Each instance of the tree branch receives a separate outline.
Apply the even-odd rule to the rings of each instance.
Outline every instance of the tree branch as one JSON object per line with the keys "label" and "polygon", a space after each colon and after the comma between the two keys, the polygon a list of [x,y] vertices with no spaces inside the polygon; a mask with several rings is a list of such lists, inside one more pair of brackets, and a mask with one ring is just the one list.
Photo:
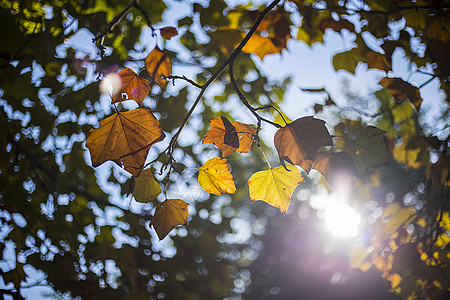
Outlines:
{"label": "tree branch", "polygon": [[162,154],[166,152],[169,158],[168,162],[163,165],[162,169],[165,169],[171,162],[173,158],[173,153],[174,147],[181,132],[189,120],[192,114],[196,107],[199,103],[207,89],[219,76],[234,60],[253,35],[261,22],[264,18],[281,0],[275,0],[267,6],[267,8],[262,11],[257,19],[245,37],[238,46],[231,54],[230,56],[219,68],[209,79],[205,84],[201,86],[201,90],[193,104],[187,114],[183,120],[181,125],[174,135],[171,139],[166,149],[154,160],[149,163],[152,163],[159,159]]}

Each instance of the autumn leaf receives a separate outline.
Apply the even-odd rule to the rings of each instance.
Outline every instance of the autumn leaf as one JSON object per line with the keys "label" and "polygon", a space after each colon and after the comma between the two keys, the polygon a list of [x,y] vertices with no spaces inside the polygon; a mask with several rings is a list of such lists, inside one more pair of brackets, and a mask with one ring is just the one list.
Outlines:
{"label": "autumn leaf", "polygon": [[185,201],[178,199],[167,199],[156,207],[154,215],[150,223],[150,226],[153,226],[160,240],[164,239],[170,231],[179,225],[187,225],[188,217],[189,216],[188,209],[188,205]]}
{"label": "autumn leaf", "polygon": [[412,136],[404,135],[403,138],[403,143],[395,147],[393,151],[393,157],[397,162],[405,165],[407,169],[411,168],[418,169],[423,166],[423,163],[428,163],[429,159],[428,152],[429,146],[426,142],[421,136],[417,135]]}
{"label": "autumn leaf", "polygon": [[332,185],[337,184],[336,180],[338,180],[344,176],[355,175],[356,173],[356,167],[354,162],[351,156],[347,152],[327,153],[323,152],[319,152],[313,164],[313,168],[318,171],[325,176],[326,180]]}
{"label": "autumn leaf", "polygon": [[150,168],[143,170],[138,177],[135,177],[135,184],[133,192],[134,197],[137,202],[146,203],[156,200],[158,195],[161,193],[161,187],[155,179]]}
{"label": "autumn leaf", "polygon": [[200,186],[206,191],[210,193],[215,194],[220,196],[223,193],[228,193],[232,194],[236,192],[235,185],[231,174],[229,170],[230,168],[226,163],[226,158],[214,157],[206,162],[199,170],[199,174],[198,179]]}
{"label": "autumn leaf", "polygon": [[176,28],[168,26],[169,27],[164,27],[160,29],[160,31],[161,37],[162,37],[167,40],[169,40],[173,37],[178,35],[178,32]]}
{"label": "autumn leaf", "polygon": [[164,139],[165,135],[159,126],[159,122],[154,116],[151,111],[145,108],[139,108],[125,112],[119,112],[101,121],[99,128],[92,130],[86,142],[86,146],[90,151],[93,166],[96,167],[109,160],[111,160],[123,167],[134,176],[138,176],[145,162],[150,146]]}
{"label": "autumn leaf", "polygon": [[253,139],[253,137],[256,133],[256,129],[254,129],[252,125],[240,123],[235,121],[231,122],[224,117],[216,117],[210,119],[211,128],[207,132],[202,144],[211,143],[218,147],[222,152],[222,156],[225,157],[237,150],[238,152],[245,153],[249,152]]}
{"label": "autumn leaf", "polygon": [[242,51],[246,53],[251,53],[256,54],[262,61],[266,55],[273,54],[281,53],[282,49],[278,48],[269,37],[263,37],[257,34],[254,34],[248,41],[246,45],[242,48]]}
{"label": "autumn leaf", "polygon": [[349,21],[345,19],[341,19],[337,21],[330,17],[329,18],[325,18],[320,21],[319,27],[324,33],[326,29],[331,29],[338,33],[342,31],[344,29],[346,29],[351,32],[355,32],[355,28],[354,24]]}
{"label": "autumn leaf", "polygon": [[312,116],[300,118],[280,129],[276,133],[274,139],[274,143],[278,153],[282,165],[285,166],[284,161],[300,166],[307,172],[309,172],[316,157],[319,148],[323,146],[332,146],[332,140],[323,120],[313,118]]}
{"label": "autumn leaf", "polygon": [[145,60],[145,65],[147,70],[154,81],[162,88],[164,88],[167,82],[167,80],[161,77],[166,77],[170,76],[172,72],[172,68],[170,60],[168,56],[161,50],[156,46],[148,55]]}
{"label": "autumn leaf", "polygon": [[248,181],[250,195],[251,201],[261,200],[279,209],[285,214],[288,208],[290,202],[290,198],[295,188],[304,180],[300,172],[297,167],[291,165],[285,166],[287,167],[280,166],[276,168],[258,172],[252,175]]}
{"label": "autumn leaf", "polygon": [[[136,74],[131,68],[126,68],[118,73],[121,83],[120,91],[112,97],[112,103],[114,103],[128,100],[132,100],[136,101],[140,106],[151,89],[149,82],[145,79]],[[124,92],[126,94],[126,98],[122,97]]]}
{"label": "autumn leaf", "polygon": [[394,98],[397,103],[405,99],[409,99],[409,100],[414,106],[419,111],[422,100],[419,89],[404,81],[400,78],[390,78],[386,77],[380,80],[380,85],[386,88],[389,92]]}
{"label": "autumn leaf", "polygon": [[437,188],[440,188],[445,183],[448,187],[450,184],[450,174],[449,170],[450,162],[450,157],[448,156],[441,156],[437,162],[433,164],[430,168],[433,182]]}

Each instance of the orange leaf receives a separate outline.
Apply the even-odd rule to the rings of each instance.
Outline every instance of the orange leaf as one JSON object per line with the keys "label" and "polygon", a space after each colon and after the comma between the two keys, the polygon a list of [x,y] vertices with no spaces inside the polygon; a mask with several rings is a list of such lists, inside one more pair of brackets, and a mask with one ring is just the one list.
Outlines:
{"label": "orange leaf", "polygon": [[214,157],[206,162],[199,170],[198,180],[201,187],[206,191],[220,196],[223,193],[235,193],[236,191],[235,185],[231,174],[229,170],[230,167],[226,164],[226,158]]}
{"label": "orange leaf", "polygon": [[[147,96],[151,89],[149,82],[145,79],[137,75],[131,68],[126,68],[118,73],[121,83],[120,91],[112,97],[112,103],[114,103],[129,100],[135,100],[140,106],[145,98]],[[126,98],[122,97],[124,92],[127,96]]]}
{"label": "orange leaf", "polygon": [[211,143],[217,146],[222,152],[222,156],[225,157],[231,154],[236,150],[242,153],[249,153],[253,138],[256,133],[256,129],[254,129],[252,125],[239,123],[235,121],[230,122],[224,117],[216,117],[210,119],[211,128],[207,132],[202,144]]}
{"label": "orange leaf", "polygon": [[167,82],[167,80],[161,77],[167,77],[171,75],[172,71],[171,63],[169,58],[162,50],[161,51],[157,45],[148,55],[145,60],[145,65],[147,70],[154,81],[162,88],[164,88]]}
{"label": "orange leaf", "polygon": [[242,51],[246,53],[252,53],[258,55],[258,57],[262,60],[266,55],[271,54],[281,53],[282,49],[277,47],[270,38],[261,36],[256,34],[254,34],[248,41],[246,45],[243,47]]}
{"label": "orange leaf", "polygon": [[168,233],[178,225],[187,225],[188,217],[189,216],[188,209],[188,205],[185,201],[178,199],[167,199],[156,207],[154,215],[152,218],[150,225],[154,225],[153,226],[160,240],[167,236]]}
{"label": "orange leaf", "polygon": [[111,160],[123,167],[134,176],[138,176],[145,162],[150,147],[154,144],[162,140],[165,136],[159,125],[158,121],[154,116],[151,111],[145,108],[139,108],[123,113],[119,112],[101,121],[99,128],[92,130],[86,142],[86,146],[90,151],[93,166],[96,167],[109,160]]}
{"label": "orange leaf", "polygon": [[386,88],[389,92],[394,98],[397,103],[407,98],[414,106],[419,111],[422,100],[419,89],[404,81],[400,78],[390,78],[384,77],[386,78],[381,79],[380,84],[381,85]]}
{"label": "orange leaf", "polygon": [[280,129],[276,133],[274,139],[274,143],[280,158],[281,164],[285,167],[284,160],[292,164],[301,166],[306,172],[310,171],[313,162],[316,158],[317,153],[320,147],[332,145],[332,140],[323,120],[313,118],[312,116],[300,118]]}
{"label": "orange leaf", "polygon": [[178,32],[176,28],[168,26],[169,27],[164,27],[160,29],[160,33],[163,38],[167,40],[169,40],[173,37],[178,35]]}

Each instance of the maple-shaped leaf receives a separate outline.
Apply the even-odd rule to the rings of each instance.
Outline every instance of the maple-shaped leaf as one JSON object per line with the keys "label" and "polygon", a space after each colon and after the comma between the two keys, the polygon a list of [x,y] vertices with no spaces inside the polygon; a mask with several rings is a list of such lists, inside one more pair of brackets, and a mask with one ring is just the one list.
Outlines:
{"label": "maple-shaped leaf", "polygon": [[343,176],[347,177],[350,175],[356,175],[356,167],[354,162],[351,156],[347,152],[327,153],[323,152],[319,152],[313,165],[313,168],[318,171],[325,176],[326,180],[332,185],[339,184],[338,180],[342,178]]}
{"label": "maple-shaped leaf", "polygon": [[389,92],[394,98],[396,102],[400,102],[401,100],[408,99],[414,106],[419,111],[422,100],[419,89],[399,78],[390,78],[386,77],[380,80],[380,85],[386,88]]}
{"label": "maple-shaped leaf", "polygon": [[264,171],[260,171],[252,175],[248,181],[250,195],[251,201],[261,200],[279,209],[285,214],[288,208],[290,202],[290,198],[294,190],[304,179],[296,166],[288,165],[286,168],[282,166]]}
{"label": "maple-shaped leaf", "polygon": [[203,166],[199,168],[199,172],[198,179],[199,185],[206,191],[210,193],[215,194],[220,196],[223,193],[228,193],[232,194],[236,192],[234,181],[231,174],[229,170],[230,168],[226,163],[226,159],[219,157],[214,157],[206,162]]}
{"label": "maple-shaped leaf", "polygon": [[323,120],[317,119],[311,116],[310,116],[297,119],[293,122],[278,130],[275,135],[274,142],[276,148],[282,165],[285,166],[284,161],[300,166],[307,172],[309,172],[312,166],[312,162],[316,159],[317,152],[321,146],[332,146],[332,140]]}
{"label": "maple-shaped leaf", "polygon": [[168,199],[163,202],[157,205],[154,215],[150,223],[150,226],[153,226],[160,240],[166,237],[168,233],[178,225],[187,225],[188,217],[189,216],[188,209],[188,205],[185,201],[178,199]]}
{"label": "maple-shaped leaf", "polygon": [[[151,89],[149,82],[145,79],[136,74],[131,68],[126,68],[118,73],[121,81],[121,85],[119,93],[114,93],[114,96],[112,98],[112,103],[114,103],[128,100],[132,100],[136,101],[140,106]],[[124,98],[124,92],[127,95]]]}
{"label": "maple-shaped leaf", "polygon": [[167,40],[169,40],[173,37],[178,35],[178,32],[176,28],[174,27],[168,26],[160,29],[160,31],[161,37],[162,37]]}
{"label": "maple-shaped leaf", "polygon": [[252,125],[240,123],[235,121],[231,122],[224,117],[217,117],[209,119],[211,127],[205,135],[205,137],[202,144],[211,143],[218,147],[222,152],[222,156],[225,157],[237,150],[238,152],[245,153],[249,152],[253,139],[253,137],[256,133],[256,129]]}
{"label": "maple-shaped leaf", "polygon": [[148,55],[145,60],[145,65],[147,70],[154,81],[163,89],[168,81],[164,78],[170,76],[172,72],[172,68],[170,60],[166,53],[165,53],[156,46]]}
{"label": "maple-shaped leaf", "polygon": [[161,129],[158,121],[154,116],[151,111],[145,108],[139,108],[125,112],[119,112],[101,121],[99,128],[92,130],[86,142],[86,146],[90,151],[93,166],[96,167],[105,162],[111,160],[123,167],[134,176],[138,176],[145,162],[150,147],[154,144],[164,139],[165,135]]}
{"label": "maple-shaped leaf", "polygon": [[282,48],[278,48],[273,42],[271,38],[267,37],[263,37],[257,34],[254,34],[248,41],[246,45],[242,48],[242,51],[246,53],[251,53],[256,54],[262,61],[266,55],[271,54],[275,54],[280,53],[282,52]]}
{"label": "maple-shaped leaf", "polygon": [[336,145],[351,155],[357,167],[358,171],[363,172],[370,168],[388,164],[389,160],[387,148],[384,139],[385,131],[373,126],[367,126],[359,129],[361,123],[353,121],[353,122],[348,123],[350,127],[346,126],[343,122],[335,127],[335,134],[338,138]]}
{"label": "maple-shaped leaf", "polygon": [[133,192],[134,197],[137,202],[146,203],[156,200],[158,195],[161,193],[161,187],[155,179],[150,168],[142,170],[138,177],[135,177],[135,184]]}

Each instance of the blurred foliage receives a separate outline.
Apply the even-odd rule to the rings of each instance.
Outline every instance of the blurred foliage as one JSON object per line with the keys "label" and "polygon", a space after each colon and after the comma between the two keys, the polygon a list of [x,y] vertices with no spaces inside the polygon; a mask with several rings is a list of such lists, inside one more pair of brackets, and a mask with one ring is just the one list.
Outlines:
{"label": "blurred foliage", "polygon": [[[59,296],[80,296],[85,299],[208,299],[245,297],[259,299],[271,296],[289,299],[302,293],[320,297],[320,282],[344,298],[369,299],[375,290],[361,288],[363,280],[373,281],[376,290],[387,288],[383,296],[394,297],[388,290],[405,298],[446,299],[450,287],[449,242],[449,178],[448,119],[443,119],[444,129],[430,128],[421,117],[422,98],[419,90],[433,80],[438,81],[448,106],[450,59],[450,3],[444,0],[326,1],[294,0],[281,2],[265,17],[233,64],[236,85],[251,106],[279,108],[291,78],[278,82],[269,81],[257,65],[268,55],[281,55],[294,37],[310,46],[323,42],[326,30],[353,36],[352,48],[336,54],[333,59],[334,69],[354,73],[360,62],[383,73],[382,86],[368,101],[378,104],[373,115],[356,110],[356,117],[349,118],[346,109],[337,105],[324,90],[313,91],[325,96],[316,113],[338,116],[339,124],[334,127],[334,152],[348,151],[355,161],[357,172],[346,177],[346,185],[355,199],[348,201],[363,214],[365,238],[351,250],[349,259],[344,251],[332,261],[349,260],[340,270],[351,275],[333,282],[331,269],[315,274],[323,281],[315,282],[313,277],[298,283],[310,270],[321,270],[320,250],[328,241],[317,233],[318,220],[309,201],[323,187],[333,190],[325,181],[306,179],[293,195],[308,190],[309,197],[293,197],[286,217],[282,218],[277,210],[259,203],[250,204],[246,184],[251,175],[266,167],[255,142],[249,154],[233,154],[228,157],[237,191],[234,195],[214,196],[201,191],[189,168],[198,168],[219,151],[200,145],[212,117],[220,116],[233,120],[241,108],[229,104],[237,97],[228,72],[219,73],[210,90],[217,90],[202,101],[185,129],[191,133],[182,136],[174,148],[171,172],[158,172],[170,157],[161,154],[153,165],[156,179],[164,186],[165,195],[176,195],[189,203],[189,226],[172,231],[162,243],[150,226],[154,209],[164,201],[162,194],[156,202],[138,203],[128,194],[133,190],[134,178],[118,166],[108,163],[95,172],[87,158],[85,141],[92,128],[111,113],[99,91],[99,80],[127,66],[137,71],[150,63],[143,60],[154,49],[161,49],[158,57],[171,60],[172,68],[193,67],[197,86],[205,84],[229,58],[264,8],[248,4],[231,7],[223,0],[187,4],[190,8],[176,23],[178,36],[165,24],[158,27],[167,16],[169,1],[106,0],[88,1],[13,1],[1,0],[0,5],[1,42],[0,47],[0,154],[0,224],[1,276],[6,287],[0,293],[20,300],[22,289],[42,283],[51,285]],[[168,141],[180,126],[199,91],[187,81],[174,78],[166,81],[156,77],[153,69],[137,73],[149,82],[151,92],[142,105],[154,112]],[[404,79],[392,77],[394,52],[403,52],[412,69],[431,78],[419,87]],[[387,153],[356,160],[363,149],[380,154],[371,141],[360,141],[373,134],[387,145]],[[83,31],[93,38],[98,53],[90,53],[81,45],[71,45],[70,40]],[[267,108],[260,116],[285,126],[275,109]],[[239,240],[240,224],[245,221],[250,232],[244,241]],[[155,146],[148,152],[151,159],[162,153],[164,146]],[[333,162],[333,170],[349,170],[348,165]],[[44,271],[44,278],[32,278],[32,269]],[[287,256],[279,253],[282,242],[289,245]],[[297,272],[290,273],[282,267],[298,265]],[[322,172],[329,179],[335,173],[326,168]],[[299,218],[307,210],[310,219]],[[270,152],[261,140],[261,150]],[[380,275],[389,286],[383,285]]]}

